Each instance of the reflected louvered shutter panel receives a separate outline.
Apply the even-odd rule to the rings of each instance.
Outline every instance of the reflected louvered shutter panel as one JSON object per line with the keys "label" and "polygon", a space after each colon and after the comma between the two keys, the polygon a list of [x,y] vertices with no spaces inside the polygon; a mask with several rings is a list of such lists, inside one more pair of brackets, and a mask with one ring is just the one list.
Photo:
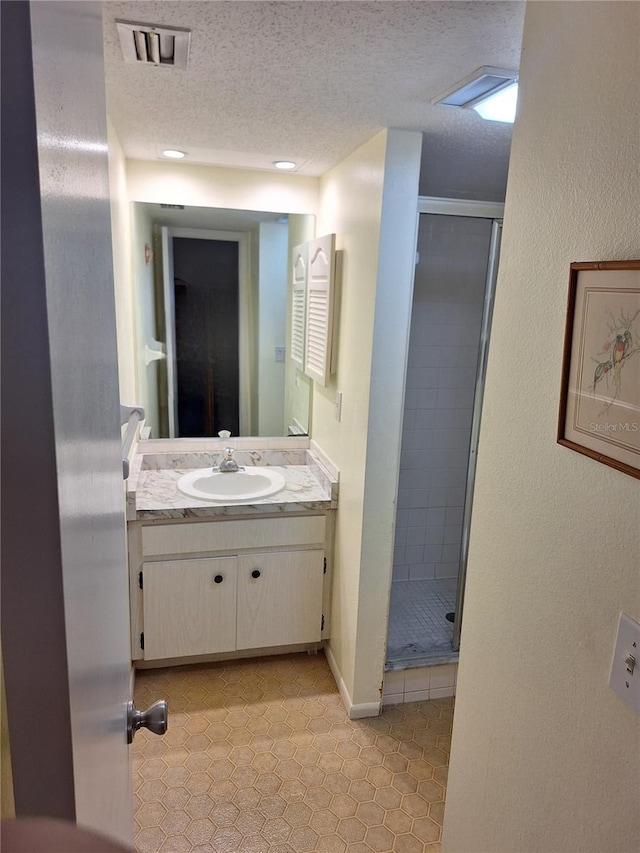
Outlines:
{"label": "reflected louvered shutter panel", "polygon": [[307,278],[306,321],[305,374],[324,386],[328,383],[330,373],[335,265],[335,234],[330,234],[310,241]]}
{"label": "reflected louvered shutter panel", "polygon": [[306,293],[307,281],[307,263],[308,243],[293,248],[292,253],[291,326],[290,359],[299,366],[300,370],[304,370],[305,326]]}

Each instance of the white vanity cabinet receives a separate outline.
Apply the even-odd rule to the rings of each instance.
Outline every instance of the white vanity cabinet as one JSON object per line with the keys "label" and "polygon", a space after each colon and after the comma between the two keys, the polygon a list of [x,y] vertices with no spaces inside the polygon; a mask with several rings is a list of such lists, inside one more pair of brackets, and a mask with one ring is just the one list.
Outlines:
{"label": "white vanity cabinet", "polygon": [[327,636],[330,596],[328,564],[332,529],[332,513],[301,515],[292,513],[285,516],[204,520],[138,521],[129,524],[132,619],[132,656],[134,660],[175,662],[205,656],[240,656],[260,650],[282,651],[290,647],[313,646]]}

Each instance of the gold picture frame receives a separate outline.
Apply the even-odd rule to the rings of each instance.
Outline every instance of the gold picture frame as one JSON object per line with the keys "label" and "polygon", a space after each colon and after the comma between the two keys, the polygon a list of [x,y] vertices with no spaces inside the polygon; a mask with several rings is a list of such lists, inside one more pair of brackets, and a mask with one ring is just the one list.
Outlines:
{"label": "gold picture frame", "polygon": [[565,334],[557,441],[562,445],[632,476],[640,479],[640,260],[571,263]]}

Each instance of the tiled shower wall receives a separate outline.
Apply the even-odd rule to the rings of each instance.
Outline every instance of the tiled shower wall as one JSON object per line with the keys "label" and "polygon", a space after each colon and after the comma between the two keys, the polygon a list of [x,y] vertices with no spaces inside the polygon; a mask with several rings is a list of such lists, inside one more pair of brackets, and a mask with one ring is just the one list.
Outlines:
{"label": "tiled shower wall", "polygon": [[419,261],[416,269],[406,388],[393,574],[394,580],[458,577],[463,514],[476,371],[491,228],[491,222],[483,219],[424,214],[420,218],[418,245]]}

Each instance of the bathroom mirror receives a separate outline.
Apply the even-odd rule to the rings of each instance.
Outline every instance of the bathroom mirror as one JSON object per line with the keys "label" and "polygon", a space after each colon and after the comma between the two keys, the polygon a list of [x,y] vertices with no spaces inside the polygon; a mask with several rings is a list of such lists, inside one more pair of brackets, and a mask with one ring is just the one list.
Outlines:
{"label": "bathroom mirror", "polygon": [[199,437],[217,436],[220,429],[242,436],[308,435],[310,424],[311,382],[291,361],[288,354],[290,315],[290,248],[314,237],[315,217],[311,215],[183,206],[136,202],[132,203],[132,237],[138,385],[152,438]]}

